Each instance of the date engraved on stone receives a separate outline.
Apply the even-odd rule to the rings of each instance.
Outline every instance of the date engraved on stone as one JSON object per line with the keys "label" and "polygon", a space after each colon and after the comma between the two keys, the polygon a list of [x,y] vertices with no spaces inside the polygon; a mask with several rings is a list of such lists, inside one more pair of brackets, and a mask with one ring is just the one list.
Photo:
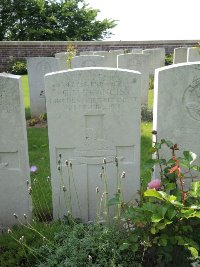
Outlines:
{"label": "date engraved on stone", "polygon": [[190,117],[196,120],[200,121],[200,79],[195,79],[185,90],[183,96],[183,103]]}

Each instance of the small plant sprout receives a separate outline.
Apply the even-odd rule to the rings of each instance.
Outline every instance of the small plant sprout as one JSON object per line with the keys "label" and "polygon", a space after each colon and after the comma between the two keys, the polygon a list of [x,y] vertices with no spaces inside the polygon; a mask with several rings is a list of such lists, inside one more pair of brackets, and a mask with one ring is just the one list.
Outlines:
{"label": "small plant sprout", "polygon": [[100,173],[99,176],[102,180],[102,173]]}
{"label": "small plant sprout", "polygon": [[71,169],[72,167],[72,162],[70,160],[69,165]]}
{"label": "small plant sprout", "polygon": [[103,164],[106,164],[106,158],[103,159]]}
{"label": "small plant sprout", "polygon": [[88,261],[91,262],[92,260],[92,256],[90,255],[88,255]]}
{"label": "small plant sprout", "polygon": [[65,163],[66,166],[70,165],[69,164],[68,160],[66,160]]}
{"label": "small plant sprout", "polygon": [[27,215],[25,213],[23,216],[26,221],[27,219]]}
{"label": "small plant sprout", "polygon": [[49,175],[47,178],[47,182],[50,183],[51,183],[51,179]]}

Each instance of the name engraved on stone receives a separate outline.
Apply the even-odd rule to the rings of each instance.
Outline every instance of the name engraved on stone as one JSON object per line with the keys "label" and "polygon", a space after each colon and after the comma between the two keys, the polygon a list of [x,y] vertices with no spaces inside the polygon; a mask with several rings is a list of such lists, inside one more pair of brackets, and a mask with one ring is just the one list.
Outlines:
{"label": "name engraved on stone", "polygon": [[192,83],[186,88],[183,95],[183,99],[182,101],[190,117],[195,120],[200,121],[200,79],[194,79]]}
{"label": "name engraved on stone", "polygon": [[[66,110],[71,111],[88,111],[93,110],[91,111],[97,110],[95,111],[102,110],[117,110],[121,108],[121,106],[127,103],[133,102],[135,99],[134,95],[130,93],[130,85],[123,85],[120,81],[116,81],[111,82],[114,87],[106,86],[106,82],[95,83],[95,88],[93,83],[88,83],[85,81],[84,85],[86,90],[82,90],[80,85],[76,84],[76,88],[72,82],[66,82],[54,89],[54,97],[49,99],[49,103],[57,105],[64,105]],[[64,90],[59,90],[59,88],[64,88]],[[137,82],[134,78],[133,83]]]}

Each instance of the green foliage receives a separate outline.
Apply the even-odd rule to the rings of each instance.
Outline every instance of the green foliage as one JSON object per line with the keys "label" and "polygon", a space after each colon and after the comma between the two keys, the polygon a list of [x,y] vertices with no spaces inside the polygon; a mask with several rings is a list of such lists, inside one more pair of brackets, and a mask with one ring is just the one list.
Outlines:
{"label": "green foliage", "polygon": [[149,90],[153,90],[154,88],[154,76],[152,76],[154,75],[150,76],[149,81]]}
{"label": "green foliage", "polygon": [[173,54],[166,54],[165,59],[165,66],[172,65],[173,63]]}
{"label": "green foliage", "polygon": [[111,34],[109,30],[116,26],[116,21],[108,19],[98,20],[97,17],[99,10],[89,8],[87,4],[82,0],[63,0],[59,1],[43,0],[29,0],[25,1],[15,0],[1,0],[0,5],[0,40],[23,41],[54,40],[59,41],[73,41],[80,40],[85,41],[100,40],[110,36]]}
{"label": "green foliage", "polygon": [[67,65],[70,70],[72,68],[71,63],[72,59],[76,54],[77,51],[76,50],[74,46],[72,45],[68,45],[67,48],[67,52],[69,52],[69,54],[67,60]]}
{"label": "green foliage", "polygon": [[7,72],[18,75],[22,75],[27,74],[27,65],[25,60],[23,59],[11,59],[8,64],[7,71]]}
{"label": "green foliage", "polygon": [[143,105],[141,107],[141,120],[147,122],[152,122],[153,118],[153,110],[150,108],[147,107],[149,106]]}
{"label": "green foliage", "polygon": [[[14,226],[11,234],[4,233],[0,237],[0,267],[22,267],[33,266],[36,264],[37,258],[34,257],[30,250],[26,248],[17,242],[23,235],[25,238],[27,246],[35,249],[39,249],[44,243],[42,238],[37,235],[31,230],[21,226]],[[54,222],[49,224],[39,223],[33,223],[33,227],[48,238],[53,239],[55,231],[61,231],[62,227],[59,222]]]}
{"label": "green foliage", "polygon": [[[150,151],[150,153],[156,153],[156,158],[147,160],[146,167],[151,172],[155,164],[160,167],[160,175],[161,187],[156,186],[155,180],[149,183],[149,188],[144,193],[145,198],[143,203],[136,207],[129,205],[125,205],[125,218],[134,228],[133,232],[130,231],[130,236],[126,242],[132,244],[129,240],[130,237],[138,237],[138,247],[136,254],[140,255],[142,250],[143,257],[142,262],[143,266],[155,266],[161,262],[166,263],[166,266],[176,266],[176,260],[173,256],[173,252],[178,249],[181,255],[182,266],[191,266],[192,261],[197,263],[199,255],[199,240],[196,236],[196,232],[200,224],[200,182],[191,182],[191,186],[189,190],[184,186],[184,181],[186,177],[192,180],[194,176],[193,171],[193,164],[196,158],[195,154],[189,151],[184,151],[182,157],[177,158],[175,154],[179,149],[177,145],[168,140],[162,139],[160,142],[156,141]],[[172,155],[170,159],[164,159],[160,157],[160,150],[163,146],[167,146],[171,151]],[[187,168],[185,172],[182,171],[182,167]],[[195,170],[199,169],[195,166]]]}
{"label": "green foliage", "polygon": [[97,224],[93,225],[74,224],[76,225],[63,225],[63,230],[55,234],[54,242],[55,246],[45,245],[39,249],[39,253],[47,258],[41,262],[43,263],[38,263],[37,267],[69,266],[77,266],[81,267],[90,266],[97,266],[101,267],[108,266],[122,266],[126,267],[130,266],[137,267],[141,266],[135,257],[134,253],[132,253],[132,249],[128,246],[129,247],[124,246],[123,240],[126,235],[126,231],[121,231],[113,227],[108,227]]}

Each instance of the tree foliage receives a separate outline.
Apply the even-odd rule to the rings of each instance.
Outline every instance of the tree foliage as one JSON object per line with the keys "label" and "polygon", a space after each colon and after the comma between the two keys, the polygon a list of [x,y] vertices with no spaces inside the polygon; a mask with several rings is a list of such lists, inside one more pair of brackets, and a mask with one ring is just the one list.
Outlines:
{"label": "tree foliage", "polygon": [[24,1],[18,0],[0,0],[0,40],[17,41],[36,41],[40,40],[69,41],[85,41],[100,40],[110,36],[111,34],[110,30],[116,26],[116,21],[109,19],[98,20],[97,17],[99,10],[88,7],[84,0],[63,0],[59,1],[45,0],[28,0]]}

